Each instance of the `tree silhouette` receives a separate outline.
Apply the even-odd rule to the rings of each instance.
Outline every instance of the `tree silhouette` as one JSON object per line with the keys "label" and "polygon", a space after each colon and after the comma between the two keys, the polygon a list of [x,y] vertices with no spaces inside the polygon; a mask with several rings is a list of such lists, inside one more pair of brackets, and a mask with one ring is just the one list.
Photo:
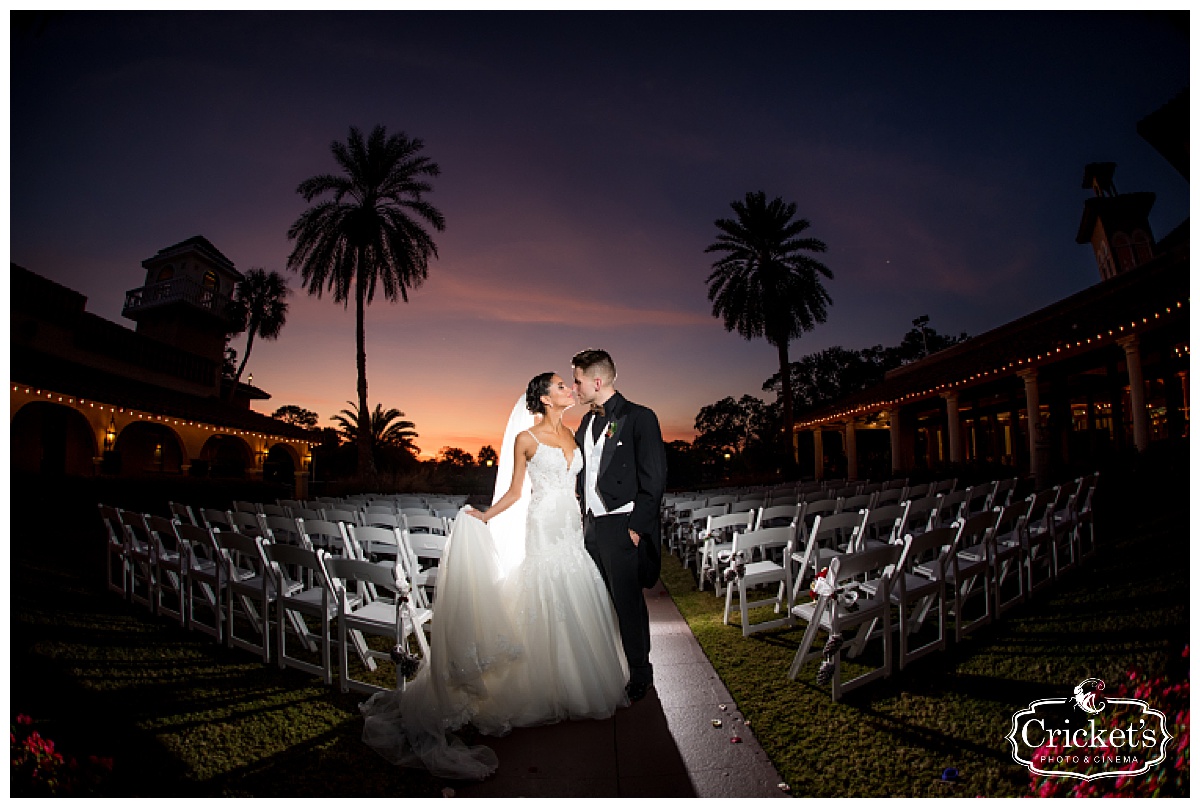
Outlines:
{"label": "tree silhouette", "polygon": [[288,310],[287,298],[291,291],[282,275],[273,271],[269,273],[264,268],[249,268],[237,285],[232,308],[232,319],[240,326],[244,324],[247,340],[242,360],[234,374],[228,397],[229,402],[233,400],[238,383],[249,359],[255,337],[260,336],[266,340],[276,340],[286,322]]}
{"label": "tree silhouette", "polygon": [[285,405],[278,408],[271,417],[284,422],[311,429],[316,427],[319,419],[318,413],[302,408],[296,405]]}
{"label": "tree silhouette", "polygon": [[[289,229],[288,238],[297,241],[288,261],[289,269],[300,271],[309,294],[320,297],[326,289],[333,291],[334,300],[348,306],[352,294],[356,304],[356,355],[358,378],[358,412],[368,412],[365,340],[365,306],[372,301],[378,286],[389,301],[408,300],[408,291],[416,288],[427,278],[429,257],[437,257],[437,246],[424,227],[426,223],[441,232],[446,227],[442,213],[423,198],[432,188],[425,178],[439,175],[439,165],[418,153],[425,147],[421,139],[410,139],[403,133],[388,136],[383,126],[376,126],[365,140],[358,129],[351,126],[347,142],[333,141],[330,149],[343,174],[321,174],[302,181],[296,191],[308,202],[326,195],[333,195],[305,210]],[[359,477],[371,481],[376,475],[369,431],[364,423],[357,436]]]}
{"label": "tree silhouette", "polygon": [[331,421],[338,424],[338,433],[352,442],[358,441],[364,432],[368,435],[369,445],[372,449],[378,446],[391,446],[402,449],[415,456],[420,450],[413,441],[418,435],[413,422],[404,419],[404,413],[396,408],[385,410],[378,403],[365,425],[359,415],[359,411],[353,401],[347,401],[350,407],[331,417]]}
{"label": "tree silhouette", "polygon": [[720,230],[716,241],[704,251],[726,253],[714,263],[708,279],[708,299],[713,302],[713,316],[721,318],[727,331],[735,331],[748,340],[761,337],[777,348],[781,378],[786,466],[788,477],[794,474],[796,458],[793,446],[793,407],[788,352],[790,342],[826,319],[826,307],[832,302],[819,277],[833,278],[830,268],[806,254],[826,252],[826,245],[818,239],[800,237],[811,225],[806,219],[794,219],[796,206],[777,197],[768,203],[763,191],[747,193],[744,200],[730,203],[737,219],[717,219],[714,225]]}

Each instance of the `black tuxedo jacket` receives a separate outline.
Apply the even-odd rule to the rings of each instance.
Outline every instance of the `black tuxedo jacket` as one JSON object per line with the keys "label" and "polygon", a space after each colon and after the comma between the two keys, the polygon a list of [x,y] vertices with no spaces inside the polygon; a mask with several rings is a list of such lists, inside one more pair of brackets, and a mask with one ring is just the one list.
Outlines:
{"label": "black tuxedo jacket", "polygon": [[[629,516],[629,528],[637,532],[643,539],[640,543],[639,577],[644,587],[652,587],[657,580],[661,566],[661,537],[660,506],[665,487],[667,470],[665,449],[658,420],[654,412],[648,408],[628,401],[618,392],[605,403],[604,421],[612,433],[606,440],[601,456],[597,485],[598,492],[606,508],[610,510],[629,502],[634,502],[634,510]],[[587,477],[586,464],[590,461],[585,449],[593,421],[598,416],[591,411],[583,419],[575,437],[586,466],[576,480],[581,508],[586,511],[584,488]]]}

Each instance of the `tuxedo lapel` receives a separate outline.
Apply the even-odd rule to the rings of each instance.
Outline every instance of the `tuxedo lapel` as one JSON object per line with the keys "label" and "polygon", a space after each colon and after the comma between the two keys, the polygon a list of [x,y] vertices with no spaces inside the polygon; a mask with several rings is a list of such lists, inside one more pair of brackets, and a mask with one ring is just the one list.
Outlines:
{"label": "tuxedo lapel", "polygon": [[606,437],[599,467],[597,477],[603,476],[614,455],[619,442],[619,438],[627,420],[626,415],[625,401],[622,397],[620,400],[616,400],[611,415],[608,419],[608,423],[617,422],[612,435]]}
{"label": "tuxedo lapel", "polygon": [[590,429],[594,413],[588,412],[584,417],[579,427],[575,433],[575,437],[577,445],[584,456],[584,461],[586,464],[586,439]]}

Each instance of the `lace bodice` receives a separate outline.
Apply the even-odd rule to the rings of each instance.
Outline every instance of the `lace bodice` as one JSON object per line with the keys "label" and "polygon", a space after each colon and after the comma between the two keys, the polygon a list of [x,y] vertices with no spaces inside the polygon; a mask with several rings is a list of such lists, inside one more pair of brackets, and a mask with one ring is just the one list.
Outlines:
{"label": "lace bodice", "polygon": [[569,463],[565,453],[558,447],[538,442],[538,448],[526,466],[532,485],[530,506],[552,493],[565,493],[574,498],[576,487],[576,478],[583,466],[581,454],[577,448],[573,451]]}

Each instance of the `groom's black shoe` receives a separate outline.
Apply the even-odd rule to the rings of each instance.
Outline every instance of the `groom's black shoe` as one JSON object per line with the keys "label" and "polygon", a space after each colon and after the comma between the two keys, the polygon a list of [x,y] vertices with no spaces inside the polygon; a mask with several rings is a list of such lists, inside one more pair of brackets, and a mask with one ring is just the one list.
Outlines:
{"label": "groom's black shoe", "polygon": [[626,687],[626,692],[631,702],[635,702],[644,698],[651,687],[653,683],[645,682],[630,682]]}

